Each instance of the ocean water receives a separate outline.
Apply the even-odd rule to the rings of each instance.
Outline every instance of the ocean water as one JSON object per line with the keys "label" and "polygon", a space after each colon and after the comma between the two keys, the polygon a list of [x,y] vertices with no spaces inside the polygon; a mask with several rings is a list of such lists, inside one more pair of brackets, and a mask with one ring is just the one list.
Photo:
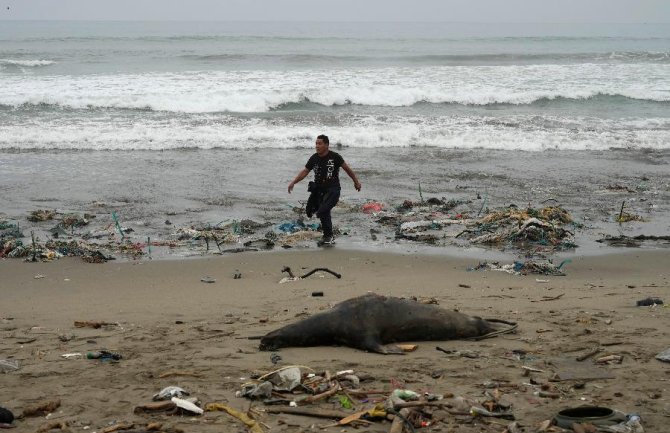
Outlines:
{"label": "ocean water", "polygon": [[[285,187],[309,156],[316,135],[324,132],[362,179],[364,192],[356,194],[345,177],[344,200],[356,205],[369,200],[415,199],[418,183],[427,194],[462,199],[488,198],[490,207],[554,198],[604,229],[599,232],[665,234],[670,228],[670,24],[571,25],[567,24],[362,23],[0,22],[0,215],[21,220],[27,211],[43,207],[95,213],[100,201],[123,209],[140,231],[161,235],[166,214],[184,224],[249,216],[277,221],[291,216],[281,212],[303,198],[300,192],[288,197]],[[652,224],[625,227],[608,225],[623,199],[635,204]],[[634,189],[642,183],[644,196],[611,195],[605,187],[622,183]],[[361,222],[346,220],[350,227]]]}
{"label": "ocean water", "polygon": [[664,149],[670,145],[670,25],[512,25],[397,23],[166,23],[6,22],[0,22],[0,149],[33,150],[74,149],[102,150],[231,149],[263,147],[290,148],[310,146],[315,133],[324,131],[340,144],[360,148],[422,146],[451,148],[606,150],[613,147]]}

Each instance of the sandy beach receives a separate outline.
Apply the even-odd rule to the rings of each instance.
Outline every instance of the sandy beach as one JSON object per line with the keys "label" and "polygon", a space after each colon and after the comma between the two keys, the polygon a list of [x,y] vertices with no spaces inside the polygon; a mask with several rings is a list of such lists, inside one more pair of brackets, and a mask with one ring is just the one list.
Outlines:
{"label": "sandy beach", "polygon": [[[561,410],[590,405],[641,416],[645,432],[670,432],[669,364],[655,357],[669,348],[670,190],[670,29],[659,6],[611,7],[558,7],[555,12],[575,12],[564,21],[549,9],[509,5],[480,7],[468,18],[441,1],[442,14],[407,2],[406,13],[391,16],[393,4],[319,5],[311,1],[303,23],[284,1],[254,10],[248,21],[235,19],[235,5],[201,8],[190,2],[168,20],[166,3],[154,8],[141,1],[151,17],[114,3],[89,9],[99,15],[78,21],[66,5],[32,8],[22,2],[0,8],[0,309],[0,405],[18,418],[1,427],[20,432],[173,433],[364,431],[398,433],[397,400],[377,418],[342,422],[385,401],[397,390],[415,391],[421,399],[409,415],[417,431],[475,433],[562,432],[546,424]],[[435,307],[519,324],[515,332],[477,341],[406,341],[417,348],[402,355],[381,355],[343,346],[289,347],[273,352],[259,350],[259,337],[368,293],[404,298],[410,310]],[[286,188],[311,157],[318,134],[324,134],[363,185],[355,185],[340,171],[342,194],[332,213],[337,246],[321,250],[314,241],[322,236],[317,218],[304,218],[311,174],[290,193]],[[204,408],[224,405],[254,418],[246,425],[226,410],[192,414],[145,409],[156,393],[169,386],[182,387]],[[299,365],[301,385],[291,393],[268,392],[265,399],[250,400],[240,395],[244,384],[282,368]],[[310,277],[281,283],[288,265],[297,276],[325,266],[342,277],[319,271]],[[637,302],[658,297],[660,302],[638,307]],[[198,11],[211,22],[189,20]],[[354,379],[336,375],[353,369]],[[275,6],[292,18],[286,23]]]}
{"label": "sandy beach", "polygon": [[[653,357],[667,348],[668,310],[663,306],[637,307],[635,301],[652,296],[667,300],[669,251],[636,251],[598,256],[574,256],[567,266],[566,276],[514,275],[492,271],[468,271],[478,260],[440,255],[388,254],[335,248],[326,250],[250,253],[194,259],[87,264],[75,258],[46,263],[30,263],[13,260],[0,260],[0,328],[2,332],[0,359],[18,360],[20,369],[0,375],[0,404],[18,416],[30,404],[59,398],[62,404],[51,414],[14,421],[18,431],[34,431],[51,422],[66,421],[70,431],[99,431],[119,423],[133,423],[139,432],[150,422],[162,422],[164,431],[170,428],[201,432],[246,431],[246,427],[226,412],[207,412],[201,416],[171,416],[164,414],[133,414],[134,407],[150,402],[153,395],[167,385],[180,385],[203,403],[221,402],[246,413],[252,403],[269,432],[319,431],[319,427],[338,421],[294,415],[264,413],[265,406],[234,395],[253,373],[265,373],[286,365],[305,365],[317,371],[353,369],[356,374],[372,376],[361,389],[391,391],[399,386],[419,392],[460,396],[483,402],[487,383],[495,382],[524,431],[536,431],[535,426],[561,409],[589,404],[641,414],[646,432],[665,432],[670,414],[667,391],[668,365]],[[481,341],[416,342],[419,349],[404,356],[385,356],[344,347],[285,348],[278,352],[282,359],[273,366],[269,352],[258,351],[258,340],[248,340],[367,292],[403,297],[434,298],[442,308],[518,322],[518,332]],[[510,421],[448,414],[422,431],[501,432]],[[121,353],[123,357],[118,363],[82,358],[65,359],[61,354],[90,352],[101,348]],[[298,274],[322,266],[342,274],[341,280],[321,271],[308,278],[281,284],[283,266],[289,266]],[[352,413],[375,405],[353,398],[354,409],[343,410],[337,397],[310,406]],[[620,364],[595,366],[595,360],[610,354],[624,357]],[[75,320],[111,322],[100,329],[74,327]],[[377,420],[360,431],[388,431],[392,423]],[[579,363],[574,359],[599,346],[603,351]],[[569,373],[588,376],[579,380],[548,381]],[[182,375],[160,378],[167,371],[194,373],[197,377]],[[352,426],[336,426],[323,431],[352,431]],[[613,379],[591,379],[594,373],[609,373]],[[542,397],[542,383],[554,398]],[[524,366],[539,370],[524,377]],[[323,297],[312,297],[313,291],[323,291]],[[436,344],[452,353],[435,351]],[[200,282],[203,277],[214,279],[214,283]]]}

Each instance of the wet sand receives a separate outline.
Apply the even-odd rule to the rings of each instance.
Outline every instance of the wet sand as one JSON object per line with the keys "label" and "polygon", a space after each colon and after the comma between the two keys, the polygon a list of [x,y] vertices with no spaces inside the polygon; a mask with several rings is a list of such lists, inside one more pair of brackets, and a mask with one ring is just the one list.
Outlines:
{"label": "wet sand", "polygon": [[[669,346],[670,319],[667,307],[635,307],[636,300],[652,296],[668,301],[670,254],[667,250],[573,257],[563,277],[530,275],[519,276],[493,271],[466,271],[479,261],[471,258],[410,254],[387,254],[336,248],[324,250],[242,254],[196,259],[87,264],[78,259],[63,259],[49,263],[28,263],[17,260],[0,260],[0,331],[0,359],[18,359],[21,369],[1,375],[0,404],[18,415],[27,405],[46,399],[61,399],[61,406],[46,420],[44,416],[17,421],[18,431],[34,431],[49,421],[68,421],[71,431],[99,431],[117,422],[131,422],[141,426],[153,420],[191,432],[247,431],[238,421],[221,411],[190,417],[133,414],[133,407],[150,401],[153,394],[168,385],[180,385],[204,403],[223,402],[245,412],[251,403],[234,395],[253,372],[271,372],[270,353],[257,350],[258,340],[247,340],[368,291],[384,295],[434,297],[443,308],[519,322],[518,333],[480,341],[418,342],[418,350],[403,356],[385,356],[342,347],[282,348],[280,365],[301,364],[317,370],[335,371],[349,368],[375,377],[361,388],[391,391],[396,383],[418,392],[449,393],[483,401],[484,382],[508,381],[511,386],[500,388],[521,425],[530,427],[553,416],[560,409],[591,403],[641,414],[646,432],[665,432],[670,414],[668,365],[653,358]],[[558,371],[582,372],[586,367],[613,374],[614,379],[580,380],[585,388],[574,389],[575,381],[550,382],[561,398],[544,398],[523,374],[524,364],[543,371],[530,374],[537,383],[546,383]],[[426,431],[501,432],[508,421],[449,416]],[[277,432],[311,431],[332,421],[301,416],[265,414],[260,420]],[[120,352],[124,358],[118,363],[62,358],[61,354],[92,351],[103,348]],[[297,274],[323,265],[342,274],[341,280],[320,272],[305,280],[279,284],[285,264]],[[624,355],[622,364],[594,366],[594,359],[609,354]],[[74,327],[75,320],[105,321],[116,325],[95,329]],[[200,377],[159,377],[170,369],[198,373]],[[573,359],[599,345],[603,352],[578,364]],[[389,421],[374,423],[361,431],[389,431]],[[448,355],[434,349],[436,345],[471,356]],[[328,409],[341,409],[336,399],[316,405]],[[217,280],[209,285],[200,281],[205,275]],[[349,431],[353,428],[331,427],[324,431]],[[311,297],[312,291],[324,291],[324,297]],[[357,409],[372,406],[356,400]],[[232,278],[237,270],[243,278]]]}
{"label": "wet sand", "polygon": [[[421,199],[437,198],[461,203],[452,211],[472,218],[511,206],[540,208],[551,205],[563,207],[581,227],[574,230],[579,254],[602,254],[613,250],[594,240],[608,236],[667,235],[670,228],[670,152],[663,150],[556,151],[532,152],[478,149],[399,148],[371,149],[345,147],[337,150],[357,173],[363,185],[361,192],[356,192],[347,176],[342,172],[342,197],[333,217],[335,228],[344,234],[338,240],[342,246],[383,250],[390,246],[405,252],[420,249],[424,244],[395,240],[395,227],[377,224],[377,217],[361,212],[361,205],[370,202],[381,202],[386,210],[392,210],[407,200],[417,202]],[[232,149],[151,152],[83,151],[0,152],[0,184],[0,219],[20,224],[27,244],[32,230],[41,242],[51,238],[56,221],[31,223],[25,219],[31,211],[42,209],[56,210],[63,214],[94,215],[89,225],[74,229],[75,240],[89,232],[115,234],[112,212],[116,213],[122,226],[134,230],[127,237],[135,243],[176,240],[178,229],[193,226],[213,226],[247,218],[271,225],[241,240],[263,237],[271,227],[277,233],[279,225],[297,219],[294,208],[303,206],[307,199],[307,178],[289,195],[286,190],[288,183],[303,166],[313,149],[236,150]],[[153,258],[201,254],[206,250],[203,241],[188,246],[166,250],[154,249]],[[642,219],[619,224],[615,222],[625,201],[625,211]],[[461,245],[449,237],[440,242],[440,248]],[[315,217],[305,223],[319,223]]]}

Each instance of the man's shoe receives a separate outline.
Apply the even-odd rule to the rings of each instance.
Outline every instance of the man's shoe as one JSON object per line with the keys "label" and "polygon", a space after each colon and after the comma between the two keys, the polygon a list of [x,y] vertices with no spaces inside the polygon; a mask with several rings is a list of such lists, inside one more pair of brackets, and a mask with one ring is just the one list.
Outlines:
{"label": "man's shoe", "polygon": [[335,244],[335,240],[334,236],[324,236],[318,243],[319,246],[332,245],[334,245]]}

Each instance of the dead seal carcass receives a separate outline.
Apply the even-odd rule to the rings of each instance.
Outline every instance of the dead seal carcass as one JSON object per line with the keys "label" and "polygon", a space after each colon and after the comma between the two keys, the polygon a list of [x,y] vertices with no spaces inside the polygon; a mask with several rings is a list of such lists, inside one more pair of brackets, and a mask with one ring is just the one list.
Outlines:
{"label": "dead seal carcass", "polygon": [[263,350],[275,350],[282,347],[305,346],[342,345],[383,354],[402,354],[403,352],[398,346],[384,344],[405,341],[433,341],[459,339],[470,339],[506,333],[515,329],[516,325],[508,322],[487,320],[440,308],[434,305],[427,305],[404,299],[370,294],[344,301],[328,311],[320,313],[299,322],[285,326],[262,337],[259,348]]}

